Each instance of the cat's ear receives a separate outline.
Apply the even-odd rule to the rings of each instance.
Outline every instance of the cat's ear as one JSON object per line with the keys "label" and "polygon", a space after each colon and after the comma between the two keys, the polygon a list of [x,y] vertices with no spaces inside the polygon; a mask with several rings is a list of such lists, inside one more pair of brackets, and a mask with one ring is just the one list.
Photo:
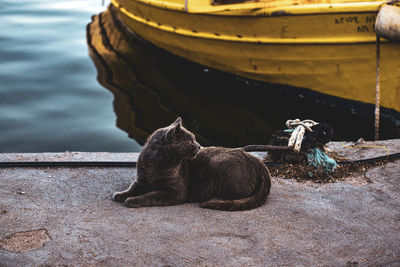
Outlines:
{"label": "cat's ear", "polygon": [[167,135],[171,136],[175,136],[180,132],[182,131],[182,121],[180,117],[178,117],[176,121],[170,125],[168,131],[167,130]]}
{"label": "cat's ear", "polygon": [[174,123],[172,123],[172,126],[176,126],[177,125],[182,126],[182,121],[181,117],[178,117]]}
{"label": "cat's ear", "polygon": [[181,117],[178,117],[175,122],[171,124],[171,126],[174,130],[175,131],[180,131],[182,127],[182,121]]}

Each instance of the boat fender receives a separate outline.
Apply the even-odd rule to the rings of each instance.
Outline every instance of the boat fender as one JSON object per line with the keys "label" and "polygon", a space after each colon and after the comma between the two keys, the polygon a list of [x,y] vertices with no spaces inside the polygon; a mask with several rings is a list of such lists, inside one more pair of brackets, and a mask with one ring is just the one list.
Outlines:
{"label": "boat fender", "polygon": [[378,13],[375,25],[375,32],[382,37],[393,41],[400,42],[400,6],[384,5]]}

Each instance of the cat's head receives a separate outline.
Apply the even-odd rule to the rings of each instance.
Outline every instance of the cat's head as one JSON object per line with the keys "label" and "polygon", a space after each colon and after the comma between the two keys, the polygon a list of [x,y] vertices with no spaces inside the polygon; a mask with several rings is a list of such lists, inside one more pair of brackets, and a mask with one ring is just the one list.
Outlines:
{"label": "cat's head", "polygon": [[185,128],[183,127],[181,118],[180,117],[170,125],[164,128],[157,130],[148,141],[149,142],[157,143],[162,146],[164,150],[168,153],[170,157],[174,157],[178,160],[192,159],[195,158],[201,147],[199,143],[195,140],[195,135]]}

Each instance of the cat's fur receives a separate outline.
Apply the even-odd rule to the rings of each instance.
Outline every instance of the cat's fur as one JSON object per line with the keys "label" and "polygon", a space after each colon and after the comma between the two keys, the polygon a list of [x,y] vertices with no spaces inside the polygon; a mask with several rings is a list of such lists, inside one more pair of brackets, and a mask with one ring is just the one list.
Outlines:
{"label": "cat's fur", "polygon": [[201,148],[195,139],[194,135],[182,126],[181,118],[178,118],[174,123],[167,127],[159,129],[149,137],[139,157],[137,167],[137,178],[126,191],[115,193],[113,197],[115,201],[123,202],[127,207],[161,206],[178,204],[188,202],[201,202],[200,206],[205,208],[234,211],[250,209],[260,206],[266,202],[271,186],[270,173],[260,160],[240,149],[234,149],[218,147]]}

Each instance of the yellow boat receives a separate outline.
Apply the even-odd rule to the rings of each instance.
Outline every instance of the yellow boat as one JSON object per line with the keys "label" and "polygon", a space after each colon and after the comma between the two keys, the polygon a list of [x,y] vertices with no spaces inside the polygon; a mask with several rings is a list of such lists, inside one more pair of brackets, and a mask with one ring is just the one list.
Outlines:
{"label": "yellow boat", "polygon": [[[310,118],[333,125],[336,140],[356,140],[361,137],[368,139],[373,139],[373,129],[371,121],[373,117],[373,106],[348,100],[335,101],[336,98],[324,94],[314,93],[307,97],[303,90],[291,87],[251,81],[228,73],[211,69],[174,55],[143,40],[135,35],[129,34],[118,19],[114,8],[110,7],[107,11],[92,17],[92,21],[87,27],[87,41],[90,55],[98,71],[98,81],[114,95],[113,107],[117,118],[116,123],[118,127],[125,131],[138,142],[143,144],[151,132],[168,124],[179,116],[183,118],[186,127],[192,131],[203,145],[219,145],[234,147],[252,144],[265,144],[275,131],[286,127],[284,123],[289,117]],[[390,118],[383,116],[381,120],[382,129],[381,137],[385,139],[400,137],[400,129]]]}
{"label": "yellow boat", "polygon": [[[362,2],[358,0],[251,0],[247,1],[237,0],[110,0],[118,11],[120,18],[126,27],[144,39],[174,54],[209,67],[260,81],[309,89],[320,93],[373,105],[375,101],[376,63],[376,37],[374,26],[379,9],[388,3],[384,1],[366,0]],[[398,118],[400,110],[400,43],[382,39],[380,47],[380,65],[381,105]]]}

